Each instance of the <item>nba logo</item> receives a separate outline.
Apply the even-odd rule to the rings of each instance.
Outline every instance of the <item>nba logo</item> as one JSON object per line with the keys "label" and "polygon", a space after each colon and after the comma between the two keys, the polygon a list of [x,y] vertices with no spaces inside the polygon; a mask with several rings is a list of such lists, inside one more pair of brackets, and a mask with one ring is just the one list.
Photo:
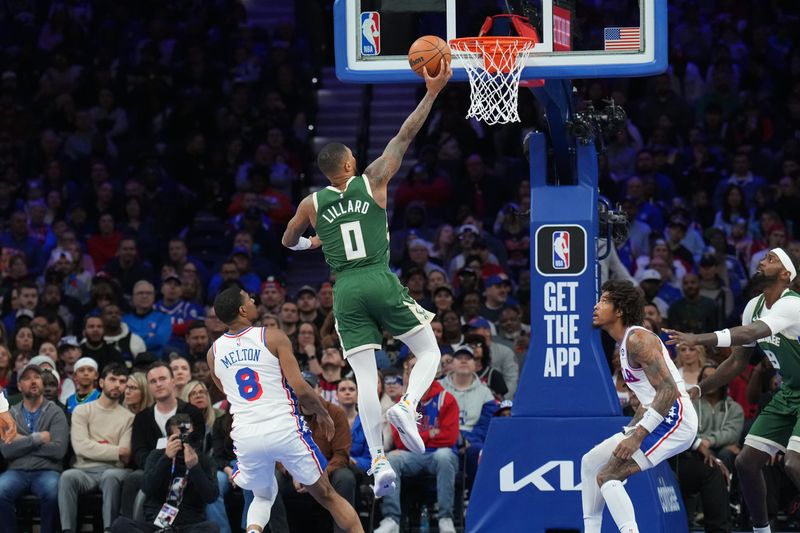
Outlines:
{"label": "nba logo", "polygon": [[554,269],[569,269],[570,265],[570,235],[568,231],[562,231],[555,231],[552,236],[553,266]]}
{"label": "nba logo", "polygon": [[380,55],[380,14],[375,11],[361,12],[361,55]]}

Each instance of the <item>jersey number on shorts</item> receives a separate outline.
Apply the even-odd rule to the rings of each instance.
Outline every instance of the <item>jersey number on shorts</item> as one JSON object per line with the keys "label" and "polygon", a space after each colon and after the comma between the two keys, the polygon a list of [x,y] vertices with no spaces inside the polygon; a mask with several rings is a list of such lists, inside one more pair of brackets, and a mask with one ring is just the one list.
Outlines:
{"label": "jersey number on shorts", "polygon": [[257,372],[249,368],[245,367],[240,369],[235,376],[236,382],[238,386],[240,396],[245,400],[249,401],[253,401],[257,400],[261,397],[263,390],[261,386]]}
{"label": "jersey number on shorts", "polygon": [[342,235],[343,243],[346,257],[348,261],[363,258],[367,256],[360,221],[354,221],[341,224],[340,228]]}
{"label": "jersey number on shorts", "polygon": [[768,350],[763,350],[765,354],[769,361],[772,365],[775,370],[779,370],[780,369],[780,365],[777,357],[772,351]]}

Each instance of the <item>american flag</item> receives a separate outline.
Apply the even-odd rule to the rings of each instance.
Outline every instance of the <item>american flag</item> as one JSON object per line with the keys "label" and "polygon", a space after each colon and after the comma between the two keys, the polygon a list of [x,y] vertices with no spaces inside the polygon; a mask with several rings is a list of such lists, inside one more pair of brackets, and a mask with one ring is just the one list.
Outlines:
{"label": "american flag", "polygon": [[604,48],[606,51],[613,50],[640,50],[640,27],[610,27],[604,29]]}

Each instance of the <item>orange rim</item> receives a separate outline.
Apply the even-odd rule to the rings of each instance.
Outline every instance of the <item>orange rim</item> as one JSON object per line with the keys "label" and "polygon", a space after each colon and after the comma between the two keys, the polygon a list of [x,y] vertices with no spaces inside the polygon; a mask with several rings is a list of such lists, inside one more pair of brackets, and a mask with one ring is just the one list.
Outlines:
{"label": "orange rim", "polygon": [[[491,74],[496,74],[498,70],[506,74],[513,70],[519,53],[530,51],[537,42],[534,38],[516,36],[484,36],[482,37],[471,37],[452,39],[449,43],[452,51],[464,53],[482,54],[484,62],[484,69]],[[501,62],[508,51],[512,52],[510,56],[511,61]]]}
{"label": "orange rim", "polygon": [[[514,36],[483,36],[481,37],[470,37],[453,39],[449,41],[450,46],[458,51],[475,53],[488,52],[494,54],[500,51],[522,43],[529,43],[531,47],[536,44],[536,40],[528,37]],[[479,49],[478,42],[482,45]]]}

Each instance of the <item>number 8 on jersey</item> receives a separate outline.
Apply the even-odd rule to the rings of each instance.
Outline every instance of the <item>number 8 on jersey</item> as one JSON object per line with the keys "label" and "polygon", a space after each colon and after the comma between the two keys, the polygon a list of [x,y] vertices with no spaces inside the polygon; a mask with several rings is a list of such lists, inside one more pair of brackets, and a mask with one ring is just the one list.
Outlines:
{"label": "number 8 on jersey", "polygon": [[235,377],[240,396],[247,401],[256,401],[261,397],[263,390],[259,381],[258,374],[251,369],[246,367],[244,367],[237,371]]}

